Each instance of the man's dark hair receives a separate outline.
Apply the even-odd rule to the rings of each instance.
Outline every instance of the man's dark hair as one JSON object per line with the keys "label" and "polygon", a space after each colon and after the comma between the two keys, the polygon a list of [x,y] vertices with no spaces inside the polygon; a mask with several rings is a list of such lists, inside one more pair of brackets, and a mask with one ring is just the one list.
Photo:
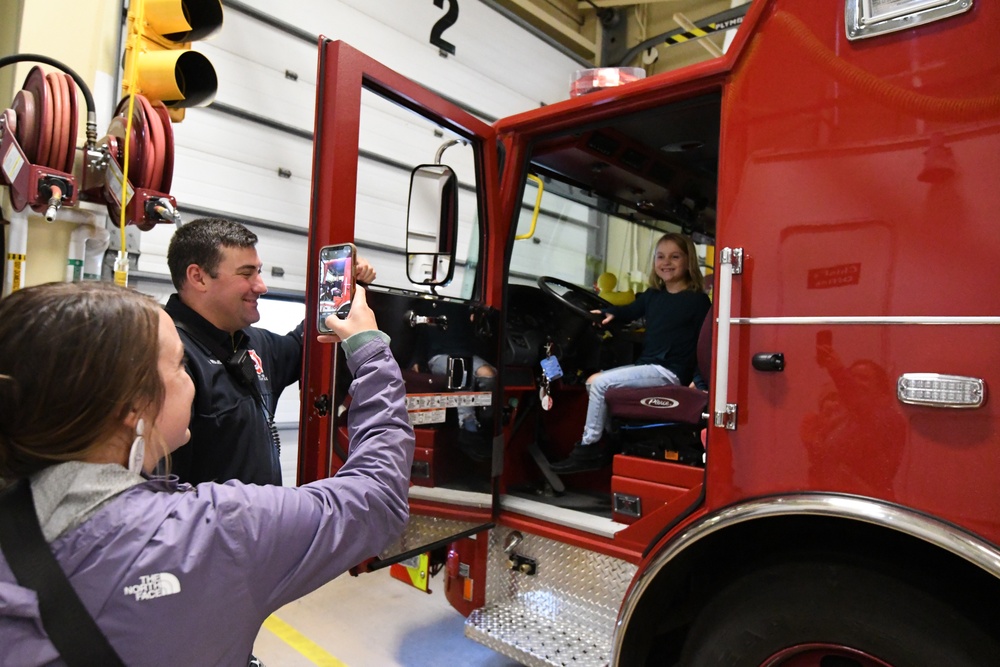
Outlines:
{"label": "man's dark hair", "polygon": [[222,258],[221,248],[254,248],[259,238],[240,223],[218,218],[203,218],[189,222],[176,230],[168,246],[167,261],[174,287],[179,292],[186,279],[187,268],[192,264],[200,266],[213,278],[217,277],[217,270]]}

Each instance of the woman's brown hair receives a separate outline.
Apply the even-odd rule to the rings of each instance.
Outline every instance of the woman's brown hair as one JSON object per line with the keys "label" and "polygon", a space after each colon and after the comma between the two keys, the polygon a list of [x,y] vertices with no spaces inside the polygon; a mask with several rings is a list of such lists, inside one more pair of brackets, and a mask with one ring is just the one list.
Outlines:
{"label": "woman's brown hair", "polygon": [[142,413],[152,422],[164,402],[164,390],[158,370],[159,305],[148,296],[109,283],[86,282],[82,283],[53,283],[21,289],[0,300],[0,477],[10,480],[24,477],[59,462],[85,459],[89,453],[121,434],[124,421],[132,410]]}

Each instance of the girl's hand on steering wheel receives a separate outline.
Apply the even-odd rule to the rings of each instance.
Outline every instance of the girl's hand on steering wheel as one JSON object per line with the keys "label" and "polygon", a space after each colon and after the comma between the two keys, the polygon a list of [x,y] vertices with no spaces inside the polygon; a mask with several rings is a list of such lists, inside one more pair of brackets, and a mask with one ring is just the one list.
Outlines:
{"label": "girl's hand on steering wheel", "polygon": [[[608,313],[600,323],[601,327],[608,325],[614,318],[613,314]],[[599,315],[604,311],[599,310],[592,310],[590,311],[592,314]]]}

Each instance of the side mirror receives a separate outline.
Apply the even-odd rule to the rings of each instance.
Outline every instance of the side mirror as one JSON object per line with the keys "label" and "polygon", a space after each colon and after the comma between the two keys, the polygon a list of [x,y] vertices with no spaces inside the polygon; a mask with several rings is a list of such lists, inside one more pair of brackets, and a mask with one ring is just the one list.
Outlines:
{"label": "side mirror", "polygon": [[454,275],[458,213],[458,180],[454,171],[446,165],[436,164],[418,165],[411,173],[407,218],[406,252],[407,256],[407,276],[411,283],[436,286],[448,284]]}

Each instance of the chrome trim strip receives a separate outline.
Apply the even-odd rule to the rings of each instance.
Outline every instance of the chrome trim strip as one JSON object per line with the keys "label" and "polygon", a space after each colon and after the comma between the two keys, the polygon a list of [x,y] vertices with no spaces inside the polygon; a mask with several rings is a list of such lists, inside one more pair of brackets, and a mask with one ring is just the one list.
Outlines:
{"label": "chrome trim strip", "polygon": [[490,494],[449,489],[441,487],[425,487],[413,485],[409,489],[409,498],[450,504],[481,509],[492,509],[492,498]]}
{"label": "chrome trim strip", "polygon": [[624,629],[628,624],[642,595],[658,573],[675,557],[698,541],[717,531],[746,521],[780,516],[811,515],[852,519],[891,529],[917,538],[951,552],[995,576],[1000,578],[1000,552],[992,545],[968,534],[956,527],[914,511],[865,498],[837,495],[811,494],[807,495],[768,497],[725,508],[690,525],[649,563],[638,577],[635,584],[624,601],[615,627],[614,648],[614,661],[621,653]]}
{"label": "chrome trim strip", "polygon": [[907,3],[893,2],[883,3],[889,6],[880,13],[871,5],[876,4],[871,0],[847,0],[845,7],[845,30],[850,41],[874,37],[897,31],[910,29],[966,12],[973,6],[973,0],[911,0]]}
{"label": "chrome trim strip", "polygon": [[516,513],[533,518],[544,520],[562,526],[572,528],[607,538],[613,538],[617,532],[629,527],[629,524],[621,523],[609,519],[588,514],[589,513],[554,506],[549,504],[508,495],[500,495],[500,506],[502,510]]}
{"label": "chrome trim strip", "polygon": [[[715,301],[717,309],[716,339],[715,374],[713,385],[714,397],[714,424],[718,427],[725,427],[728,410],[728,386],[730,359],[730,342],[733,275],[735,271],[734,260],[735,251],[727,247],[721,249],[719,262],[716,270],[718,275],[718,285]],[[734,430],[736,426],[734,421],[731,426]]]}
{"label": "chrome trim strip", "polygon": [[829,325],[833,324],[852,325],[1000,325],[1000,317],[994,316],[965,316],[961,317],[943,316],[846,316],[836,317],[823,316],[819,317],[766,317],[732,318],[730,322],[738,325],[761,324],[808,325]]}

